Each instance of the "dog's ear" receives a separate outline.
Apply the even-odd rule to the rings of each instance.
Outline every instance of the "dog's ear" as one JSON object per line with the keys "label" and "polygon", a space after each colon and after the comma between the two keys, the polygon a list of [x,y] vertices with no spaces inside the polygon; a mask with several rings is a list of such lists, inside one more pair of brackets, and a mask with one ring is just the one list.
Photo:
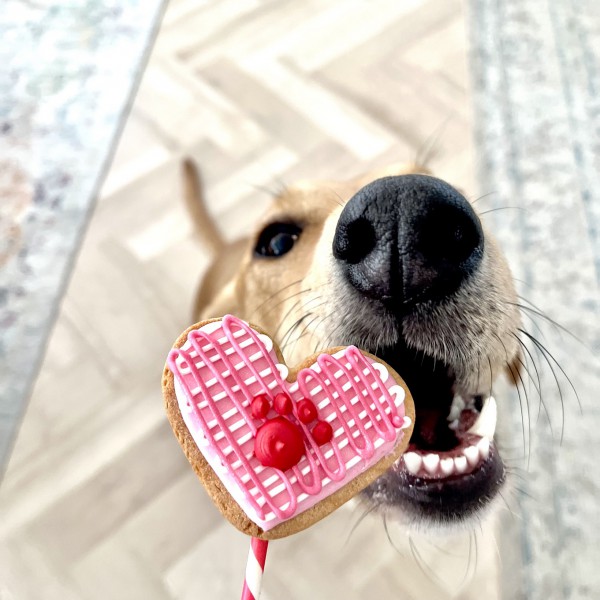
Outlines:
{"label": "dog's ear", "polygon": [[505,369],[510,382],[516,387],[523,381],[522,375],[523,367],[522,352],[519,350],[515,356],[511,361],[507,363]]}
{"label": "dog's ear", "polygon": [[209,211],[205,199],[203,181],[198,167],[192,159],[187,158],[182,161],[182,173],[185,203],[196,233],[204,247],[206,247],[212,255],[217,255],[223,250],[225,243],[222,234]]}

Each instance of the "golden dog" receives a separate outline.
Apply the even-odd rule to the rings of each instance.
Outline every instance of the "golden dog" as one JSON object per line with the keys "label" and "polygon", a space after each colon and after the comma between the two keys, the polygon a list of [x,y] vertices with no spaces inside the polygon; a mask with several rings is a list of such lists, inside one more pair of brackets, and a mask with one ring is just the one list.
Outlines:
{"label": "golden dog", "polygon": [[517,298],[509,268],[494,239],[463,194],[416,165],[395,166],[346,182],[322,181],[294,185],[278,195],[250,237],[226,246],[204,207],[199,176],[191,160],[184,163],[187,202],[200,233],[213,251],[214,261],[201,282],[194,309],[195,321],[232,313],[271,332],[291,365],[321,348],[353,344],[375,354],[391,364],[407,382],[416,403],[416,426],[407,454],[362,494],[362,500],[387,516],[409,526],[447,528],[471,523],[490,508],[506,480],[506,471],[493,439],[497,409],[492,394],[493,383],[505,371],[515,383],[520,376],[519,315]]}

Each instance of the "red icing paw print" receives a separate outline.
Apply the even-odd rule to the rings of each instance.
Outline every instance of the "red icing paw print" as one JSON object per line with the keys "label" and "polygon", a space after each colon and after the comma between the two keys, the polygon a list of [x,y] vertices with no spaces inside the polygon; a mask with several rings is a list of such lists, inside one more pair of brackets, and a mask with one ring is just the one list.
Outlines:
{"label": "red icing paw print", "polygon": [[[298,464],[305,452],[304,434],[298,422],[308,425],[317,419],[318,415],[317,407],[311,400],[304,398],[297,402],[295,407],[290,397],[284,393],[277,393],[272,402],[272,407],[279,416],[266,419],[271,407],[271,401],[266,395],[262,394],[255,396],[250,405],[250,412],[256,420],[267,419],[258,429],[254,441],[254,454],[262,465],[276,468],[285,471]],[[324,421],[318,421],[311,430],[312,437],[319,446],[332,440],[333,432],[330,424]]]}

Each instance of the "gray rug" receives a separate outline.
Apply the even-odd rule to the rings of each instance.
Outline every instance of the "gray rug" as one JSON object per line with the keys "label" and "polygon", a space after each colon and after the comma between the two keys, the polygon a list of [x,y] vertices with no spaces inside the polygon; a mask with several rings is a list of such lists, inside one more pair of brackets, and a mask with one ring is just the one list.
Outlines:
{"label": "gray rug", "polygon": [[[506,501],[518,515],[507,514],[500,543],[504,569],[505,599],[600,599],[600,470],[596,462],[600,456],[600,373],[596,357],[600,346],[599,302],[600,234],[600,6],[596,1],[540,0],[470,0],[471,59],[475,100],[481,194],[489,193],[485,208],[517,207],[488,214],[508,253],[523,295],[583,340],[583,345],[544,321],[531,304],[523,323],[552,353],[558,363],[544,361],[540,349],[528,344],[540,371],[545,406],[538,415],[539,402],[534,384],[530,386],[531,437],[527,423],[524,441],[504,450],[515,470],[516,490]],[[504,405],[504,417],[515,438],[522,437],[520,401],[514,394]],[[583,417],[578,413],[577,400],[560,368],[568,373],[582,401]],[[565,405],[564,438],[560,444],[562,423],[560,393]]]}
{"label": "gray rug", "polygon": [[26,404],[58,306],[91,211],[98,185],[107,166],[160,21],[164,0],[125,0],[114,4],[99,0],[72,0],[60,3],[5,0],[0,13],[0,239],[0,477]]}

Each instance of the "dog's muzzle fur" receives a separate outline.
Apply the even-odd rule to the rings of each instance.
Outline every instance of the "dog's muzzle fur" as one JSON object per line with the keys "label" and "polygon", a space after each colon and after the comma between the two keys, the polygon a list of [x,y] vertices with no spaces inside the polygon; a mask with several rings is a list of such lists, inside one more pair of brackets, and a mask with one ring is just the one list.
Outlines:
{"label": "dog's muzzle fur", "polygon": [[[423,174],[381,178],[359,190],[346,204],[337,219],[332,242],[328,276],[331,305],[337,308],[323,324],[333,344],[355,344],[385,359],[405,379],[414,397],[417,412],[416,427],[407,456],[363,493],[363,497],[409,522],[434,521],[439,524],[455,524],[484,509],[504,483],[504,469],[490,430],[491,394],[491,384],[500,368],[516,355],[516,343],[504,319],[508,308],[496,275],[498,255],[492,243],[490,250],[480,220],[468,201],[453,186]],[[485,412],[486,432],[482,435],[478,423]]]}

